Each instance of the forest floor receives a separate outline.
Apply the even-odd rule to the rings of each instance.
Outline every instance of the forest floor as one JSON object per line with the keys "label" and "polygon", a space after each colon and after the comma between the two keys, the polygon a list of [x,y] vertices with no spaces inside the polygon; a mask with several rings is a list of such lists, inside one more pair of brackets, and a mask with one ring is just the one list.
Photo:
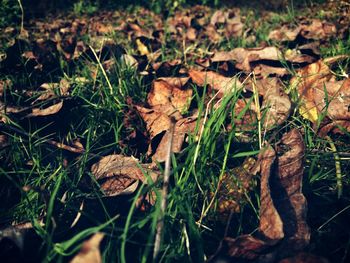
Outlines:
{"label": "forest floor", "polygon": [[214,262],[339,262],[350,262],[350,78],[350,4],[346,1],[329,1],[323,4],[276,6],[272,12],[263,6],[224,6],[220,7],[163,5],[151,10],[139,6],[102,10],[79,1],[73,9],[0,27],[0,257],[2,262],[102,262]]}

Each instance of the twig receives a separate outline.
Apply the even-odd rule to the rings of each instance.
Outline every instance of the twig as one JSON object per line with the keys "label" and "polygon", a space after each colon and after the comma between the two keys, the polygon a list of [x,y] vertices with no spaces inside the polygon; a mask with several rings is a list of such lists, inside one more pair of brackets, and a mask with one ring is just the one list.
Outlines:
{"label": "twig", "polygon": [[[322,150],[314,149],[313,150],[312,148],[311,153],[320,154],[330,154],[334,155],[334,152],[330,152]],[[339,152],[339,151],[336,153],[340,156],[338,157],[350,157],[350,153],[348,152]]]}
{"label": "twig", "polygon": [[[77,148],[52,140],[47,140],[43,142],[45,143],[54,146],[57,148],[65,150],[71,152],[75,153],[82,154],[86,152],[85,150],[81,148]],[[30,134],[15,127],[1,123],[0,124],[0,129],[3,129],[17,133],[27,137],[30,137]],[[93,155],[95,154],[90,154]]]}
{"label": "twig", "polygon": [[261,111],[259,101],[259,97],[256,82],[256,78],[253,70],[253,79],[252,83],[253,89],[253,93],[254,101],[256,109],[258,125],[259,148],[261,149],[262,147],[262,137],[261,120]]}
{"label": "twig", "polygon": [[161,198],[160,215],[157,224],[155,241],[153,255],[153,259],[156,260],[158,256],[162,239],[162,235],[164,226],[164,217],[166,210],[167,206],[168,192],[170,178],[171,168],[171,160],[172,148],[174,133],[175,123],[175,119],[174,121],[172,118],[170,127],[168,131],[170,137],[169,142],[167,146],[166,153],[166,157],[164,174],[162,191]]}
{"label": "twig", "polygon": [[24,11],[21,0],[18,0],[18,2],[21,12],[21,24],[20,33],[21,35],[24,31]]}
{"label": "twig", "polygon": [[325,137],[329,144],[334,156],[335,166],[336,177],[338,194],[338,198],[340,198],[342,194],[343,185],[342,184],[342,173],[341,169],[340,158],[335,145],[332,139],[328,136]]}

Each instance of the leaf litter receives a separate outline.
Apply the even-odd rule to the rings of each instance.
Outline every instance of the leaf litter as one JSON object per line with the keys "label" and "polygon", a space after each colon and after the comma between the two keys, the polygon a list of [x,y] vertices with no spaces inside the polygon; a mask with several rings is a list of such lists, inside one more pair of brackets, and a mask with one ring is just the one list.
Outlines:
{"label": "leaf litter", "polygon": [[[68,80],[59,69],[62,61],[72,69],[77,68],[79,63],[86,63],[89,74],[96,83],[102,67],[110,76],[120,62],[133,69],[144,78],[144,84],[149,87],[144,101],[125,100],[128,109],[123,112],[132,114],[124,119],[125,127],[133,131],[125,141],[142,138],[148,149],[139,156],[148,158],[148,163],[114,149],[112,154],[99,156],[99,161],[92,163],[90,171],[104,197],[132,196],[141,185],[156,185],[163,174],[159,167],[167,158],[167,147],[172,140],[172,153],[176,155],[185,151],[189,135],[200,139],[201,132],[206,126],[206,116],[199,111],[194,99],[196,91],[205,92],[205,104],[212,114],[220,106],[223,99],[233,93],[241,94],[228,118],[234,119],[223,132],[229,132],[233,127],[238,131],[247,134],[261,122],[264,133],[280,129],[290,121],[297,111],[304,118],[310,121],[319,136],[324,137],[333,132],[342,135],[350,131],[349,98],[350,84],[347,73],[338,76],[332,69],[334,65],[348,59],[347,55],[327,58],[322,58],[319,48],[336,36],[344,37],[348,33],[343,29],[350,24],[347,16],[341,14],[336,22],[299,16],[294,23],[282,23],[268,33],[267,42],[256,43],[258,22],[250,24],[248,18],[237,8],[224,8],[216,11],[204,6],[195,6],[188,9],[178,10],[166,19],[148,10],[140,8],[139,15],[130,15],[123,11],[105,12],[100,16],[56,17],[51,24],[35,20],[29,21],[26,27],[29,33],[13,38],[13,31],[10,27],[5,30],[1,40],[8,38],[7,48],[1,50],[0,71],[3,77],[29,72],[27,87],[23,87],[20,82],[1,77],[0,84],[1,108],[1,125],[10,125],[14,122],[52,120],[58,124],[57,116],[73,109],[68,99],[74,96],[74,89],[78,84]],[[225,252],[230,259],[252,262],[327,262],[324,258],[305,252],[310,242],[310,228],[306,221],[307,204],[302,188],[306,153],[302,131],[291,129],[277,143],[265,143],[256,159],[250,157],[224,174],[220,181],[217,195],[210,193],[211,198],[216,198],[218,205],[215,212],[227,219],[227,215],[241,212],[250,192],[256,188],[256,181],[260,180],[260,207],[259,226],[256,233],[223,238],[227,248]],[[84,243],[82,249],[71,262],[102,262],[98,247],[104,235],[97,233]],[[219,44],[230,39],[243,39],[249,45],[223,50]],[[179,47],[194,47],[179,57],[164,59],[171,52],[170,43]],[[155,204],[156,194],[151,190],[139,198],[137,208],[143,211],[142,199],[146,199],[151,207]],[[1,149],[9,149],[9,136],[1,131]],[[78,141],[71,152],[80,155],[85,153],[84,146]],[[62,150],[70,147],[58,141],[50,140],[50,144]],[[81,85],[88,85],[89,80],[79,75]],[[134,52],[125,52],[129,41]],[[204,51],[200,45],[201,41],[211,49]],[[107,36],[114,33],[125,42]],[[150,17],[153,23],[148,23],[141,17]],[[135,127],[141,121],[145,128]],[[292,97],[291,92],[296,92],[298,99]],[[14,95],[26,98],[17,101]],[[174,123],[174,133],[168,132]],[[165,54],[160,50],[166,46]],[[124,148],[123,139],[119,143]]]}

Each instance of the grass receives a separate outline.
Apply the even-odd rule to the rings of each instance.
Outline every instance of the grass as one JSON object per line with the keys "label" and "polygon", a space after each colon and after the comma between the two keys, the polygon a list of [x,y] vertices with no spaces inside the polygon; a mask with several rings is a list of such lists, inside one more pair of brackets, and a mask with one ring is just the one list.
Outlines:
{"label": "grass", "polygon": [[[106,234],[102,247],[103,262],[151,262],[157,221],[160,214],[160,182],[150,185],[141,185],[133,195],[114,197],[105,197],[90,170],[90,166],[103,156],[114,153],[135,156],[145,162],[150,161],[146,155],[147,145],[142,147],[137,142],[127,141],[132,129],[125,124],[125,118],[132,110],[127,98],[132,98],[134,104],[145,101],[150,86],[147,77],[140,76],[136,70],[118,60],[111,71],[106,71],[102,65],[104,59],[94,52],[91,57],[76,62],[72,70],[61,57],[59,75],[45,77],[52,80],[65,78],[71,85],[69,97],[65,99],[63,111],[55,115],[37,119],[13,118],[9,124],[1,124],[1,133],[8,136],[8,145],[0,150],[0,194],[5,202],[0,209],[0,224],[5,226],[12,223],[31,222],[38,239],[38,246],[33,258],[46,262],[64,262],[79,250],[83,240],[99,230]],[[221,221],[216,211],[217,201],[212,194],[216,192],[220,178],[235,167],[241,165],[245,157],[258,152],[261,138],[257,124],[249,134],[250,142],[242,142],[239,129],[232,120],[236,100],[243,97],[239,89],[224,97],[219,107],[215,108],[206,100],[205,91],[194,85],[193,103],[200,113],[207,116],[203,131],[198,123],[196,130],[188,139],[186,148],[180,153],[172,155],[172,171],[161,252],[160,262],[204,262],[215,250],[223,236],[227,222]],[[311,124],[298,114],[297,106],[298,102],[294,101],[296,108],[288,123],[277,131],[275,139],[269,132],[265,139],[275,142],[283,132],[295,127],[303,131],[307,151],[304,184],[304,191],[309,203],[309,222],[312,229],[313,243],[311,250],[337,259],[346,256],[349,246],[349,229],[343,230],[345,214],[349,212],[349,177],[346,173],[349,169],[349,156],[341,153],[349,153],[348,134],[342,136],[334,135],[327,140],[319,138]],[[254,232],[258,225],[259,191],[257,186],[253,191],[249,192],[240,213],[233,215],[229,228],[231,235]],[[27,85],[28,90],[36,88],[36,79],[31,78],[29,71],[1,76],[1,80],[11,78],[12,84],[6,91],[9,104],[32,106],[33,99],[17,91]],[[272,17],[271,21],[265,22],[256,30],[257,42],[266,40],[268,32],[281,21],[293,21],[298,10],[290,9],[286,14]],[[350,41],[336,40],[322,50],[322,57],[346,54],[350,48]],[[71,144],[78,141],[84,142],[85,150],[83,154],[71,153],[49,145],[50,140]],[[138,197],[151,191],[157,196],[157,203],[144,213],[136,208]],[[162,50],[162,59],[185,58],[183,50],[176,55],[176,43],[166,40]],[[218,44],[218,48],[230,50],[236,46],[251,46],[234,38]],[[348,71],[348,60],[334,69],[340,76]],[[342,169],[341,179],[337,178],[334,149],[339,152],[338,163]],[[83,7],[80,0],[74,6],[74,13],[81,15]],[[145,132],[145,125],[136,117],[136,129]],[[343,193],[338,195],[340,179],[342,183]],[[253,15],[247,17],[247,25],[254,19]],[[70,228],[77,216],[81,216],[76,224]],[[97,70],[95,76],[91,76],[91,68]],[[342,254],[336,251],[339,244]],[[119,40],[118,36],[112,36],[115,40]],[[232,128],[227,131],[228,123]]]}

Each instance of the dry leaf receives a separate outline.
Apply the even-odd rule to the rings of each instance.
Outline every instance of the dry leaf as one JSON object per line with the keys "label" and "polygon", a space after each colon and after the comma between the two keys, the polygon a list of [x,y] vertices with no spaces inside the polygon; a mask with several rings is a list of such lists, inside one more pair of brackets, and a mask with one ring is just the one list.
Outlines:
{"label": "dry leaf", "polygon": [[182,82],[178,77],[178,80],[174,80],[174,78],[170,78],[168,82],[168,78],[163,78],[158,80],[153,81],[152,86],[147,98],[148,103],[152,108],[161,107],[162,111],[170,116],[174,114],[177,111],[181,113],[186,113],[189,107],[193,92],[192,89],[180,89],[182,88],[171,84],[177,84],[182,86]]}
{"label": "dry leaf", "polygon": [[279,125],[286,121],[290,114],[291,108],[291,102],[288,95],[284,91],[279,81],[276,78],[274,82],[271,86],[271,82],[265,93],[264,98],[263,96],[262,110],[266,109],[264,120],[263,118],[264,127],[269,130],[277,125]]}
{"label": "dry leaf", "polygon": [[150,180],[154,182],[156,181],[159,175],[158,171],[154,170],[152,164],[140,164],[136,158],[131,157],[127,157],[120,155],[115,154],[113,155],[105,156],[98,162],[92,165],[91,169],[91,173],[94,175],[98,182],[100,182],[101,188],[104,192],[106,196],[113,196],[125,194],[129,194],[133,193],[136,189],[140,180],[143,183],[148,183]]}
{"label": "dry leaf", "polygon": [[84,242],[81,248],[79,253],[69,262],[71,263],[102,263],[102,259],[101,254],[99,248],[99,246],[104,236],[104,234],[99,232],[94,234],[91,238],[85,241]]}
{"label": "dry leaf", "polygon": [[[321,83],[313,88],[313,99],[316,105],[319,112],[323,112],[326,111],[329,118],[333,120],[346,120],[350,121],[350,79],[346,79],[343,81],[330,81],[323,83]],[[311,97],[306,99],[312,99]]]}
{"label": "dry leaf", "polygon": [[[140,106],[136,106],[136,108],[142,118],[146,124],[147,130],[149,134],[151,139],[152,139],[159,134],[169,129],[171,124],[171,120],[169,116],[168,115],[161,112],[158,112],[154,110],[145,108]],[[179,116],[179,120],[181,116],[182,115]]]}
{"label": "dry leaf", "polygon": [[[185,139],[186,134],[189,134],[194,132],[197,124],[198,119],[195,117],[187,117],[189,118],[184,118],[177,121],[175,125],[174,130],[172,146],[172,152],[174,153],[178,153],[182,150],[182,146]],[[162,138],[157,148],[155,153],[152,157],[152,159],[158,162],[164,162],[166,159],[167,153],[166,149],[170,139],[171,139],[169,130],[168,129]],[[199,128],[202,124],[202,119],[199,124]]]}
{"label": "dry leaf", "polygon": [[335,35],[336,31],[336,28],[334,24],[327,22],[323,22],[318,19],[313,19],[311,23],[312,24],[305,24],[307,23],[301,25],[301,29],[300,33],[304,38],[309,39],[324,39],[333,35]]}
{"label": "dry leaf", "polygon": [[332,77],[331,72],[328,66],[320,60],[303,68],[298,71],[298,75],[291,79],[290,84],[292,87],[297,88],[301,103],[299,111],[302,116],[307,119],[313,122],[317,122],[319,116],[315,102],[313,100],[313,86],[315,85],[322,84],[327,81]]}
{"label": "dry leaf", "polygon": [[[350,121],[350,114],[349,110],[350,102],[350,80],[346,79],[342,81],[333,81],[333,76],[328,66],[320,60],[320,61],[309,65],[298,72],[298,76],[293,78],[291,81],[291,85],[297,88],[301,103],[299,111],[302,116],[316,124],[322,114],[325,114],[331,120],[338,123],[334,125],[328,123],[325,128],[321,128],[320,134],[324,135],[338,125],[341,124],[347,129],[350,125],[345,122]],[[334,62],[337,58],[328,61]]]}
{"label": "dry leaf", "polygon": [[47,116],[55,114],[60,111],[63,105],[63,101],[60,102],[53,105],[43,109],[39,108],[34,108],[32,109],[32,113],[29,114],[25,117],[34,117],[43,116]]}
{"label": "dry leaf", "polygon": [[271,189],[275,204],[283,222],[283,229],[285,236],[279,248],[278,257],[280,258],[284,255],[292,255],[296,252],[300,251],[308,245],[310,240],[310,230],[306,222],[307,210],[307,206],[306,199],[302,193],[302,184],[304,168],[304,163],[305,147],[303,141],[303,137],[297,129],[294,129],[283,135],[282,139],[276,146],[279,157],[278,160],[278,166],[275,171],[276,175],[275,180],[272,181],[271,185]]}
{"label": "dry leaf", "polygon": [[290,28],[289,25],[283,25],[281,28],[274,30],[269,33],[268,38],[269,39],[277,41],[294,41],[299,34],[301,30],[300,27],[294,28]]}
{"label": "dry leaf", "polygon": [[251,260],[255,259],[263,255],[263,251],[274,245],[284,237],[282,221],[274,204],[271,194],[269,182],[272,170],[272,165],[276,157],[275,151],[271,147],[267,147],[259,156],[260,167],[261,171],[261,194],[260,221],[259,232],[262,234],[263,238],[257,238],[250,235],[243,235],[234,239],[230,238],[225,238],[229,248],[228,253],[230,257]]}
{"label": "dry leaf", "polygon": [[259,234],[260,237],[254,237],[250,235],[244,235],[240,236],[235,239],[229,238],[225,239],[229,248],[228,253],[231,257],[247,260],[251,260],[256,259],[260,262],[274,262],[279,259],[293,255],[301,251],[308,245],[310,238],[310,231],[306,221],[306,200],[302,193],[303,160],[305,151],[301,133],[294,129],[283,135],[282,139],[276,146],[278,155],[277,159],[276,166],[273,165],[276,158],[276,153],[271,147],[267,147],[259,155],[261,178],[261,198]]}
{"label": "dry leaf", "polygon": [[313,39],[315,40],[324,39],[336,34],[336,28],[334,24],[327,22],[323,22],[318,19],[313,19],[311,22],[307,21],[303,22],[296,28],[290,28],[289,25],[284,25],[280,28],[270,32],[268,38],[272,40],[279,41],[295,41],[299,35],[300,35],[306,39]]}
{"label": "dry leaf", "polygon": [[188,73],[191,78],[193,82],[199,86],[203,86],[208,85],[214,90],[218,92],[218,99],[226,94],[238,89],[242,88],[242,84],[237,77],[226,77],[212,71],[199,71],[194,69],[190,69]]}
{"label": "dry leaf", "polygon": [[[284,54],[277,48],[273,46],[267,46],[269,47],[247,48],[236,48],[232,50],[227,52],[223,51],[219,52],[215,52],[213,57],[211,59],[212,62],[217,62],[234,61],[236,69],[242,70],[247,72],[251,72],[256,65],[267,64],[271,70],[271,74],[280,74],[281,70],[273,69],[278,67],[283,68],[283,65],[279,62],[285,60],[292,63],[309,63],[315,61],[314,57],[304,54],[300,54],[295,51],[291,53],[287,56]],[[276,66],[272,67],[268,64],[272,62],[273,63],[278,63]],[[285,73],[284,69],[281,73]],[[267,70],[267,67],[264,69]]]}

